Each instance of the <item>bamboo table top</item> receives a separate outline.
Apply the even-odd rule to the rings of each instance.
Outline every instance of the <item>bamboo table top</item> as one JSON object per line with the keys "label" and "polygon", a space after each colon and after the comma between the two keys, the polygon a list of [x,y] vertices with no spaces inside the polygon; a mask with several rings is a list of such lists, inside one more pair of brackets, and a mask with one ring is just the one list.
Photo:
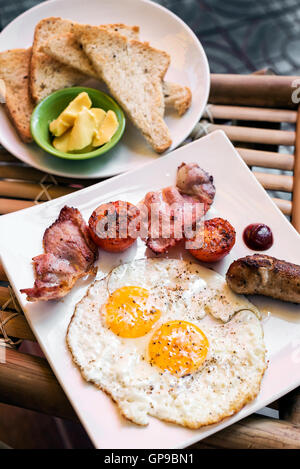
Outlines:
{"label": "bamboo table top", "polygon": [[[245,161],[264,188],[268,191],[279,208],[290,220],[296,229],[300,231],[300,112],[297,107],[291,100],[292,83],[295,77],[284,77],[257,75],[212,75],[211,93],[208,106],[204,117],[194,130],[189,140],[198,138],[216,129],[223,129],[234,144]],[[73,420],[78,419],[45,359],[18,350],[22,341],[35,342],[35,338],[13,295],[4,271],[0,264],[0,348],[6,343],[6,363],[0,365],[0,402],[6,403]],[[272,404],[272,408],[279,411],[279,419],[262,416],[256,414],[210,437],[193,447],[202,448],[300,448],[300,389]],[[69,193],[99,181],[63,178],[51,176],[25,165],[0,147],[0,214],[10,213]]]}

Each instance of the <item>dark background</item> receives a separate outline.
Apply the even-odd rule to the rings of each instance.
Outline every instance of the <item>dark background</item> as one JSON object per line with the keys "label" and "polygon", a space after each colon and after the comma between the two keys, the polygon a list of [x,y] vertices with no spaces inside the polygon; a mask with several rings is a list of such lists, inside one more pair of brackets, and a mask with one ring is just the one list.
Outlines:
{"label": "dark background", "polygon": [[[300,74],[300,0],[162,0],[157,1],[171,10],[179,16],[190,26],[200,39],[207,54],[210,65],[211,71],[215,73],[249,73],[267,66],[273,69],[275,73],[281,74],[296,75]],[[22,12],[38,4],[40,0],[0,0],[0,30]]]}

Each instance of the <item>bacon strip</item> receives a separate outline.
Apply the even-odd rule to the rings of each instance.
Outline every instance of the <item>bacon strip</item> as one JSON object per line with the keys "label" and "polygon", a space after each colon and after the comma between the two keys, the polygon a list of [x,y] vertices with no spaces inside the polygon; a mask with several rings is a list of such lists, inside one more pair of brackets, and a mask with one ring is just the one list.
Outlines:
{"label": "bacon strip", "polygon": [[177,176],[176,185],[179,190],[182,194],[189,195],[198,200],[198,202],[204,203],[206,206],[205,214],[213,202],[215,195],[215,187],[213,183],[213,176],[209,175],[206,171],[199,167],[197,163],[182,163],[178,168],[177,172]]}
{"label": "bacon strip", "polygon": [[27,301],[58,299],[66,295],[71,289],[79,278],[89,273],[94,273],[92,266],[98,255],[98,251],[89,234],[88,228],[83,219],[81,214],[78,209],[72,208],[65,206],[62,209],[57,220],[45,231],[43,238],[43,244],[45,253],[33,258],[33,261],[36,279],[33,288],[23,289],[20,292],[27,294]]}
{"label": "bacon strip", "polygon": [[[185,211],[192,206],[201,203],[203,204],[202,216],[207,212],[213,202],[215,194],[215,187],[213,183],[213,177],[199,167],[197,163],[182,164],[178,167],[177,174],[176,186],[170,186],[158,192],[150,192],[145,196],[144,203],[148,209],[149,216],[148,221],[149,225],[148,234],[146,241],[147,246],[155,253],[164,253],[171,247],[177,244],[184,236],[183,223],[185,215]],[[158,229],[153,230],[151,215],[154,205],[159,214],[159,218]],[[170,233],[167,237],[163,236],[163,225],[168,219],[170,226]],[[197,218],[196,210],[192,210],[190,224],[195,225]],[[176,223],[178,220],[182,221],[180,227]]]}
{"label": "bacon strip", "polygon": [[[174,222],[172,224],[171,218],[174,219],[175,215],[171,212],[169,202],[165,199],[163,191],[161,192],[150,192],[146,194],[144,201],[143,201],[148,210],[148,238],[145,240],[147,245],[153,252],[158,253],[166,252],[170,247],[175,245],[182,237],[181,232],[178,239],[175,237]],[[169,222],[170,232],[170,236],[167,238],[163,236],[164,221]]]}

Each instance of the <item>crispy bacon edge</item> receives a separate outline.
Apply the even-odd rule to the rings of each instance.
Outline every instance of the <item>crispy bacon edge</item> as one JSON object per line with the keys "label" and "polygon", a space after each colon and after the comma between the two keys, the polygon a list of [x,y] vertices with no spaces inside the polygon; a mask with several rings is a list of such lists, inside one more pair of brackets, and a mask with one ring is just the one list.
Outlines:
{"label": "crispy bacon edge", "polygon": [[[45,231],[43,238],[43,244],[45,253],[35,257],[32,259],[36,278],[33,287],[19,290],[22,293],[27,294],[27,301],[33,302],[40,300],[46,301],[59,299],[65,296],[72,288],[78,279],[88,274],[96,274],[96,268],[92,266],[98,257],[98,249],[91,237],[87,226],[79,210],[72,207],[64,206],[61,210],[57,220],[49,227]],[[79,232],[89,252],[83,257],[86,264],[85,268],[72,263],[67,259],[65,259],[61,256],[54,256],[48,248],[47,243],[47,238],[53,229],[65,222],[72,222],[79,230]],[[55,272],[55,264],[65,260],[68,264],[64,273],[61,269]],[[59,280],[57,283],[51,284],[51,281],[47,280],[47,276],[51,274]],[[48,261],[48,269],[45,272],[45,267]],[[66,277],[59,279],[59,275]]]}

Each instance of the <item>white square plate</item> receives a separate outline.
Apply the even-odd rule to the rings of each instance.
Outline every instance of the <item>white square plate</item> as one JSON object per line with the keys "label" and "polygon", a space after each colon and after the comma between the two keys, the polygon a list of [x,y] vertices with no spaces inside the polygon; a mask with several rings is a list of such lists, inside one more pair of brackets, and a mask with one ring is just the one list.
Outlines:
{"label": "white square plate", "polygon": [[[19,288],[31,287],[34,281],[31,258],[42,252],[42,238],[44,231],[57,217],[60,210],[65,204],[79,208],[87,221],[93,209],[103,202],[121,199],[135,203],[142,199],[146,192],[174,184],[177,166],[182,162],[196,162],[214,176],[217,194],[209,216],[221,216],[229,220],[237,230],[237,241],[230,255],[213,268],[223,275],[232,261],[237,258],[252,253],[242,242],[242,231],[250,222],[263,222],[270,226],[274,235],[274,245],[267,253],[300,265],[300,237],[274,204],[241,159],[223,132],[217,131],[200,140],[179,149],[147,166],[41,205],[0,217],[0,249],[2,262],[26,316],[52,368],[96,447],[101,448],[175,448],[187,446],[215,432],[260,409],[300,384],[300,306],[255,296],[254,301],[264,312],[269,311],[269,316],[264,321],[265,340],[268,351],[269,366],[263,379],[261,390],[256,400],[234,416],[218,424],[197,430],[190,430],[152,418],[148,427],[139,427],[124,420],[118,412],[117,407],[108,396],[83,380],[77,368],[73,363],[65,342],[66,331],[76,303],[83,295],[91,279],[80,282],[62,302],[27,303]],[[123,255],[100,252],[99,277],[121,262],[143,257],[146,253],[145,245],[140,241]],[[172,252],[169,257],[180,256],[180,252]]]}

